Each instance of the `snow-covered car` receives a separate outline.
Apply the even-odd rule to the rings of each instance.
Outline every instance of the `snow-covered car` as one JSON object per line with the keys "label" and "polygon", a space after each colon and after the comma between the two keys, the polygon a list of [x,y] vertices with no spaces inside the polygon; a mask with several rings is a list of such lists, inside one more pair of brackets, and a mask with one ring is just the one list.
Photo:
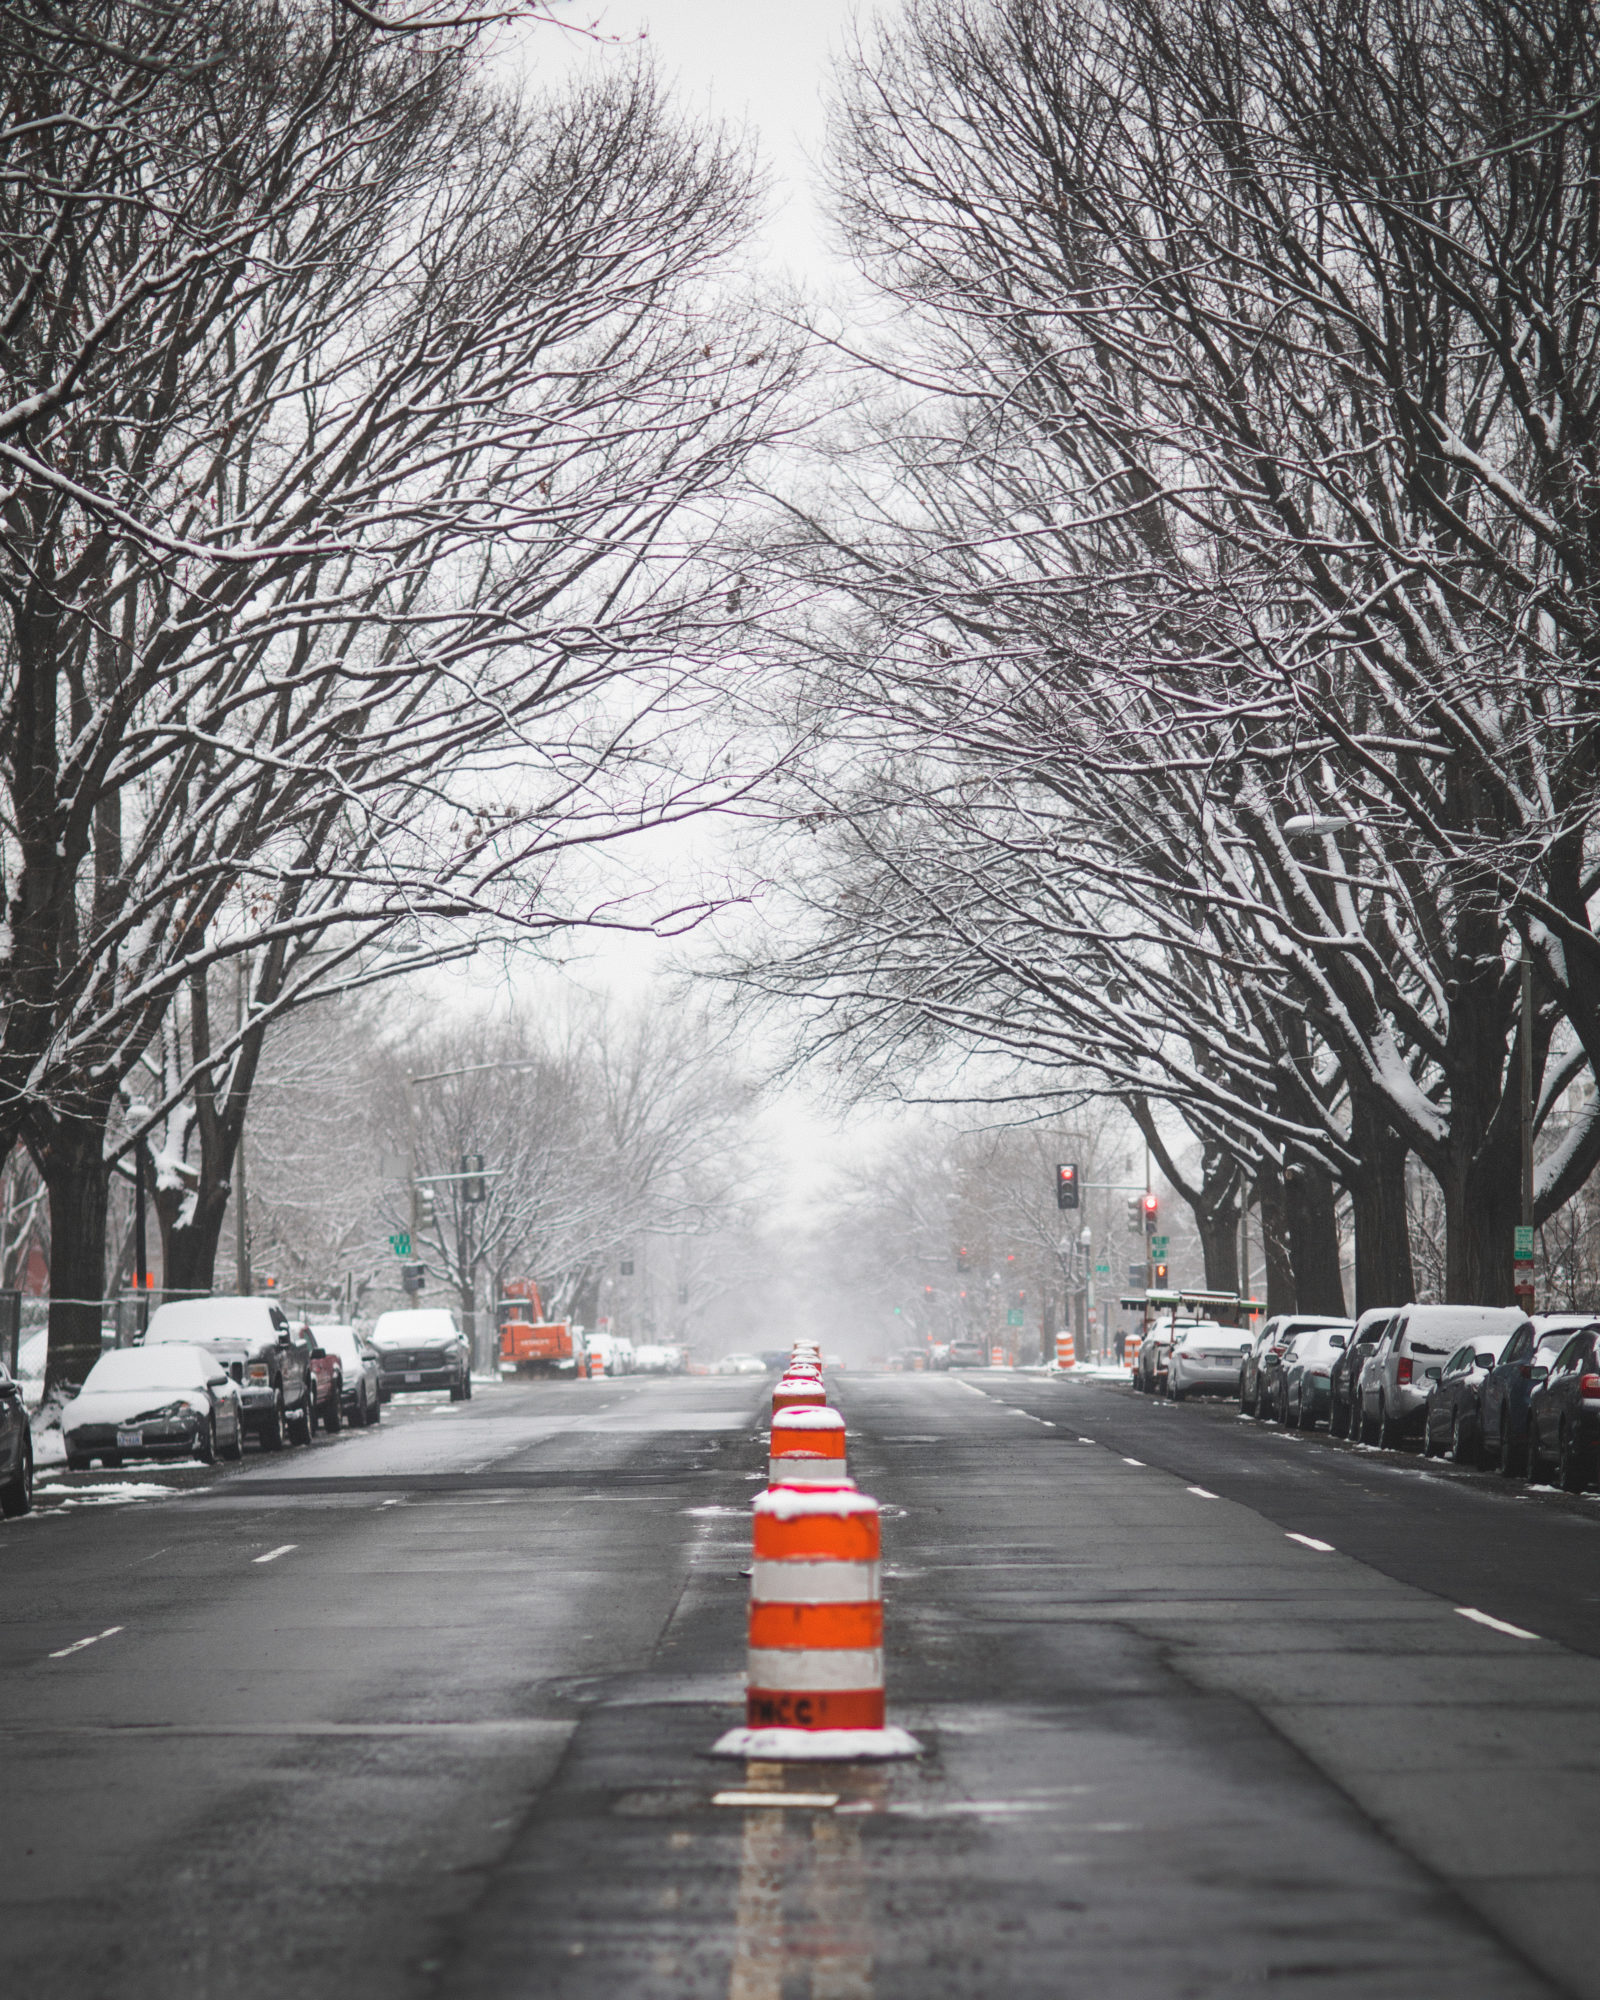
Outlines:
{"label": "snow-covered car", "polygon": [[257,1437],[263,1449],[277,1451],[288,1440],[309,1445],[314,1427],[315,1384],[311,1364],[313,1342],[307,1325],[293,1326],[280,1305],[263,1297],[234,1295],[177,1301],[162,1305],[151,1317],[142,1344],[147,1349],[172,1342],[203,1346],[238,1384],[246,1431]]}
{"label": "snow-covered car", "polygon": [[749,1353],[731,1353],[723,1356],[711,1364],[711,1373],[719,1375],[767,1374],[767,1367],[760,1355]]}
{"label": "snow-covered car", "polygon": [[12,1518],[26,1514],[32,1507],[33,1453],[29,1415],[22,1386],[0,1363],[0,1514]]}
{"label": "snow-covered car", "polygon": [[[1503,1333],[1507,1343],[1528,1323],[1517,1308],[1414,1304],[1404,1307],[1393,1327],[1377,1345],[1362,1371],[1356,1397],[1360,1441],[1396,1449],[1405,1437],[1422,1433],[1428,1397],[1446,1362],[1459,1346],[1475,1341],[1480,1334]],[[1550,1343],[1546,1365],[1566,1343],[1562,1332],[1545,1336]]]}
{"label": "snow-covered car", "polygon": [[667,1374],[675,1371],[675,1350],[663,1344],[643,1343],[635,1349],[634,1364],[638,1372],[649,1374]]}
{"label": "snow-covered car", "polygon": [[62,1433],[69,1469],[84,1470],[96,1459],[114,1469],[129,1459],[194,1458],[209,1464],[219,1456],[237,1459],[241,1453],[246,1422],[239,1387],[206,1346],[166,1340],[155,1345],[107,1352],[92,1366],[79,1393],[62,1415]]}
{"label": "snow-covered car", "polygon": [[1353,1335],[1335,1328],[1320,1327],[1303,1330],[1292,1336],[1277,1376],[1278,1417],[1282,1425],[1310,1431],[1330,1416],[1332,1405],[1331,1374]]}
{"label": "snow-covered car", "polygon": [[350,1326],[335,1323],[313,1323],[311,1330],[315,1342],[337,1373],[340,1385],[343,1420],[361,1428],[379,1422],[381,1414],[381,1365],[377,1351]]}
{"label": "snow-covered car", "polygon": [[388,1311],[378,1317],[369,1338],[379,1357],[381,1397],[387,1402],[394,1394],[448,1388],[452,1402],[470,1399],[472,1391],[468,1345],[450,1310],[442,1308],[414,1308]]}
{"label": "snow-covered car", "polygon": [[1193,1394],[1236,1395],[1242,1357],[1251,1345],[1252,1335],[1246,1330],[1213,1322],[1199,1322],[1176,1329],[1167,1362],[1167,1392],[1177,1402]]}

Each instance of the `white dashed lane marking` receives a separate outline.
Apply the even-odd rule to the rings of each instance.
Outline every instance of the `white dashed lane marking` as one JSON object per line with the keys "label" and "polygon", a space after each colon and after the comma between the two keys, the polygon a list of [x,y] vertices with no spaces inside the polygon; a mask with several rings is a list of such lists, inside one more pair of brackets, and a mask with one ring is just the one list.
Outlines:
{"label": "white dashed lane marking", "polygon": [[1206,1500],[1215,1500],[1220,1497],[1209,1490],[1194,1484],[1186,1489],[1189,1493]]}
{"label": "white dashed lane marking", "polygon": [[1494,1617],[1478,1609],[1467,1607],[1456,1607],[1457,1615],[1506,1635],[1523,1640],[1536,1641],[1540,1635]]}
{"label": "white dashed lane marking", "polygon": [[298,1545],[291,1544],[281,1546],[253,1559],[256,1564],[264,1564],[272,1562],[296,1549]]}
{"label": "white dashed lane marking", "polygon": [[1128,1465],[1138,1467],[1143,1469],[1146,1463],[1131,1457],[1124,1457],[1123,1462]]}
{"label": "white dashed lane marking", "polygon": [[1315,1552],[1328,1553],[1336,1552],[1334,1545],[1307,1535],[1289,1531],[1285,1537]]}
{"label": "white dashed lane marking", "polygon": [[52,1659],[59,1659],[67,1657],[121,1632],[126,1628],[118,1625],[82,1639],[66,1647],[53,1652],[48,1656]]}

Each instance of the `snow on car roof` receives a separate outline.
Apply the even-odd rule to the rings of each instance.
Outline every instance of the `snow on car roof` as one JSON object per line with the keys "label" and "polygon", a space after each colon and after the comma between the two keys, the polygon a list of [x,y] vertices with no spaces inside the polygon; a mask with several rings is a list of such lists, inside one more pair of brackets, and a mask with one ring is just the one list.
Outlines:
{"label": "snow on car roof", "polygon": [[189,1342],[165,1341],[155,1348],[134,1348],[108,1351],[91,1367],[80,1394],[160,1387],[203,1387],[218,1371],[218,1362],[206,1350]]}
{"label": "snow on car roof", "polygon": [[380,1315],[374,1326],[371,1337],[375,1344],[411,1345],[420,1342],[459,1338],[459,1332],[453,1314],[442,1308],[393,1309]]}
{"label": "snow on car roof", "polygon": [[257,1297],[217,1297],[170,1302],[159,1307],[151,1317],[145,1337],[145,1346],[175,1341],[193,1342],[221,1339],[235,1339],[254,1342],[276,1338],[276,1328],[268,1300]]}

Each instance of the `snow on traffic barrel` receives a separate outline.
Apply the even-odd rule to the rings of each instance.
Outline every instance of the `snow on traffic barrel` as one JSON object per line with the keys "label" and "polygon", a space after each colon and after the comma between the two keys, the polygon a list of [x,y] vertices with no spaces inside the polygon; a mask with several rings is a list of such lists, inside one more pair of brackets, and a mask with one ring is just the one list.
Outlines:
{"label": "snow on traffic barrel", "polygon": [[774,1387],[772,1398],[772,1411],[775,1417],[780,1411],[792,1408],[826,1406],[826,1393],[819,1377],[791,1372],[785,1374]]}
{"label": "snow on traffic barrel", "polygon": [[1074,1337],[1070,1329],[1064,1329],[1058,1333],[1056,1343],[1056,1365],[1058,1369],[1070,1369],[1076,1365]]}
{"label": "snow on traffic barrel", "polygon": [[824,1489],[776,1485],[755,1500],[745,1727],[728,1732],[714,1747],[715,1754],[773,1759],[913,1756],[921,1747],[905,1731],[885,1727],[880,1515],[877,1501],[843,1483]]}
{"label": "snow on traffic barrel", "polygon": [[836,1485],[846,1472],[846,1434],[843,1416],[828,1407],[800,1407],[773,1412],[769,1459],[770,1485]]}

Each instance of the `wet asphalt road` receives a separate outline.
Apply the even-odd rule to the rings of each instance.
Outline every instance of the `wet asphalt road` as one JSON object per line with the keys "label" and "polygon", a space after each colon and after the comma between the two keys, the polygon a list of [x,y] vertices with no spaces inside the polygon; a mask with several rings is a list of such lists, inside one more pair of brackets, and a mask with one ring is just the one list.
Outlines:
{"label": "wet asphalt road", "polygon": [[[1600,1731],[1600,1505],[1244,1424],[1223,1406],[1155,1406],[1116,1386],[995,1373],[837,1378],[857,1479],[884,1503],[890,1714],[924,1741],[920,1762],[873,1769],[717,1766],[704,1753],[739,1710],[751,1493],[759,1489],[765,1382],[736,1378],[530,1386],[392,1409],[382,1428],[221,1472],[48,1479],[39,1516],[0,1530],[0,1746],[6,1837],[0,1899],[6,1990],[78,1998],[323,1995],[346,1999],[945,2000],[945,1996],[1186,1996],[1284,1990],[1335,1996],[1600,1994],[1590,1943]],[[714,1791],[799,1784],[839,1795],[830,1810],[713,1807]],[[112,1487],[165,1487],[162,1499],[95,1499]],[[1536,1635],[1518,1638],[1460,1615],[1467,1608]]]}

